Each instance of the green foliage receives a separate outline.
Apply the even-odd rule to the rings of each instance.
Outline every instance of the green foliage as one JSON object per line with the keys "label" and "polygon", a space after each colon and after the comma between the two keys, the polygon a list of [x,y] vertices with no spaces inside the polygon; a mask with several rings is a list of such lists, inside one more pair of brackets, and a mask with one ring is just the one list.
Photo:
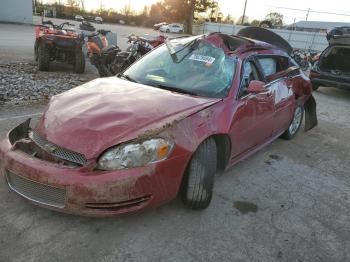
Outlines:
{"label": "green foliage", "polygon": [[260,21],[255,19],[253,21],[252,20],[250,24],[253,26],[259,26],[260,25]]}
{"label": "green foliage", "polygon": [[265,18],[265,20],[270,22],[272,26],[281,26],[285,23],[283,21],[284,17],[283,15],[277,12],[274,12],[267,14]]}

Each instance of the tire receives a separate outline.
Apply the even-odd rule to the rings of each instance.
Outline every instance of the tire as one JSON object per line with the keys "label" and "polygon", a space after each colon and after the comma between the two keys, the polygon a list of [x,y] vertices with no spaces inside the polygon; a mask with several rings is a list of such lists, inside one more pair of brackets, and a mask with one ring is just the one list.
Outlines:
{"label": "tire", "polygon": [[206,140],[201,144],[193,155],[191,160],[187,168],[184,178],[182,190],[182,198],[183,202],[188,208],[195,209],[204,209],[208,207],[211,201],[212,197],[214,184],[214,180],[217,169],[217,150],[216,145],[214,139],[211,138]]}
{"label": "tire", "polygon": [[180,30],[179,33],[183,33],[183,30]]}
{"label": "tire", "polygon": [[299,131],[302,124],[304,113],[304,109],[302,105],[298,105],[295,110],[294,112],[292,121],[290,125],[287,130],[283,133],[281,137],[284,139],[289,140],[293,139],[297,134]]}
{"label": "tire", "polygon": [[80,50],[75,53],[75,57],[74,70],[75,72],[81,74],[79,73],[84,73],[85,69],[85,58],[83,52]]}
{"label": "tire", "polygon": [[170,33],[170,30],[168,29],[167,28],[166,33]]}
{"label": "tire", "polygon": [[40,71],[49,71],[50,57],[50,52],[48,48],[43,44],[39,44],[38,47],[38,66]]}
{"label": "tire", "polygon": [[34,58],[37,63],[38,60],[38,50],[39,44],[37,40],[35,41],[34,50]]}
{"label": "tire", "polygon": [[102,77],[107,77],[112,76],[112,75],[111,71],[110,73],[107,67],[103,65],[99,65],[97,68],[99,73],[99,76]]}
{"label": "tire", "polygon": [[319,89],[319,85],[316,84],[312,84],[312,88],[314,92],[315,91]]}

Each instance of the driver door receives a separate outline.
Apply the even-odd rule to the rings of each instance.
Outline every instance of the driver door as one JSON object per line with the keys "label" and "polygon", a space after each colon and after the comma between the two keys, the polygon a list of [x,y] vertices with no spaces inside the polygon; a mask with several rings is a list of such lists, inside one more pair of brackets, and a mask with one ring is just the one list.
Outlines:
{"label": "driver door", "polygon": [[233,118],[232,125],[230,131],[230,135],[232,143],[232,159],[242,154],[261,145],[271,138],[273,130],[274,104],[274,99],[271,91],[267,89],[263,92],[255,94],[249,93],[247,92],[249,84],[253,80],[263,81],[262,75],[259,71],[254,59],[251,59],[244,62],[242,68],[242,73],[240,90],[237,99],[237,108]]}

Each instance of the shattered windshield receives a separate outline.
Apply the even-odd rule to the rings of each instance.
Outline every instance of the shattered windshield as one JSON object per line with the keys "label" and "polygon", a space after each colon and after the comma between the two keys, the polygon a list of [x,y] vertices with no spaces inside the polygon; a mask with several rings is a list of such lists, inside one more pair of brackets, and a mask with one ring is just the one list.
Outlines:
{"label": "shattered windshield", "polygon": [[135,82],[177,92],[213,98],[222,98],[227,96],[234,74],[236,67],[236,59],[232,57],[225,55],[224,51],[207,42],[193,38],[171,41],[177,53],[173,56],[169,52],[165,44],[156,49],[137,62],[125,71],[124,75]]}

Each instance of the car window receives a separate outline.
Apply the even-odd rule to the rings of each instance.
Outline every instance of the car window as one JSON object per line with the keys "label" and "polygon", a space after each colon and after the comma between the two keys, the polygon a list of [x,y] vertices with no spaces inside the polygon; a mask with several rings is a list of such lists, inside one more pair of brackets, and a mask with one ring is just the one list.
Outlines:
{"label": "car window", "polygon": [[290,67],[290,59],[286,57],[280,56],[274,56],[268,57],[263,56],[265,57],[259,57],[258,60],[262,69],[264,76],[269,79],[272,76],[286,70]]}
{"label": "car window", "polygon": [[261,80],[256,66],[253,61],[249,61],[245,62],[242,69],[243,71],[242,75],[242,79],[241,86],[239,94],[240,96],[245,95],[247,94],[247,90],[251,81],[256,80],[260,81]]}
{"label": "car window", "polygon": [[[196,46],[190,46],[185,43],[190,40],[182,39],[178,40],[173,40],[175,47],[180,47],[175,57],[170,55],[166,46],[164,45],[154,50],[132,65],[125,73],[136,81],[143,84],[154,86],[170,86],[197,94],[200,96],[216,98],[221,98],[226,97],[231,86],[236,66],[236,58],[226,55],[222,49],[204,41],[199,41]],[[176,42],[180,42],[176,45]]]}
{"label": "car window", "polygon": [[277,70],[276,60],[272,58],[260,58],[259,61],[261,65],[263,72],[265,76],[269,76],[274,74],[278,71]]}

